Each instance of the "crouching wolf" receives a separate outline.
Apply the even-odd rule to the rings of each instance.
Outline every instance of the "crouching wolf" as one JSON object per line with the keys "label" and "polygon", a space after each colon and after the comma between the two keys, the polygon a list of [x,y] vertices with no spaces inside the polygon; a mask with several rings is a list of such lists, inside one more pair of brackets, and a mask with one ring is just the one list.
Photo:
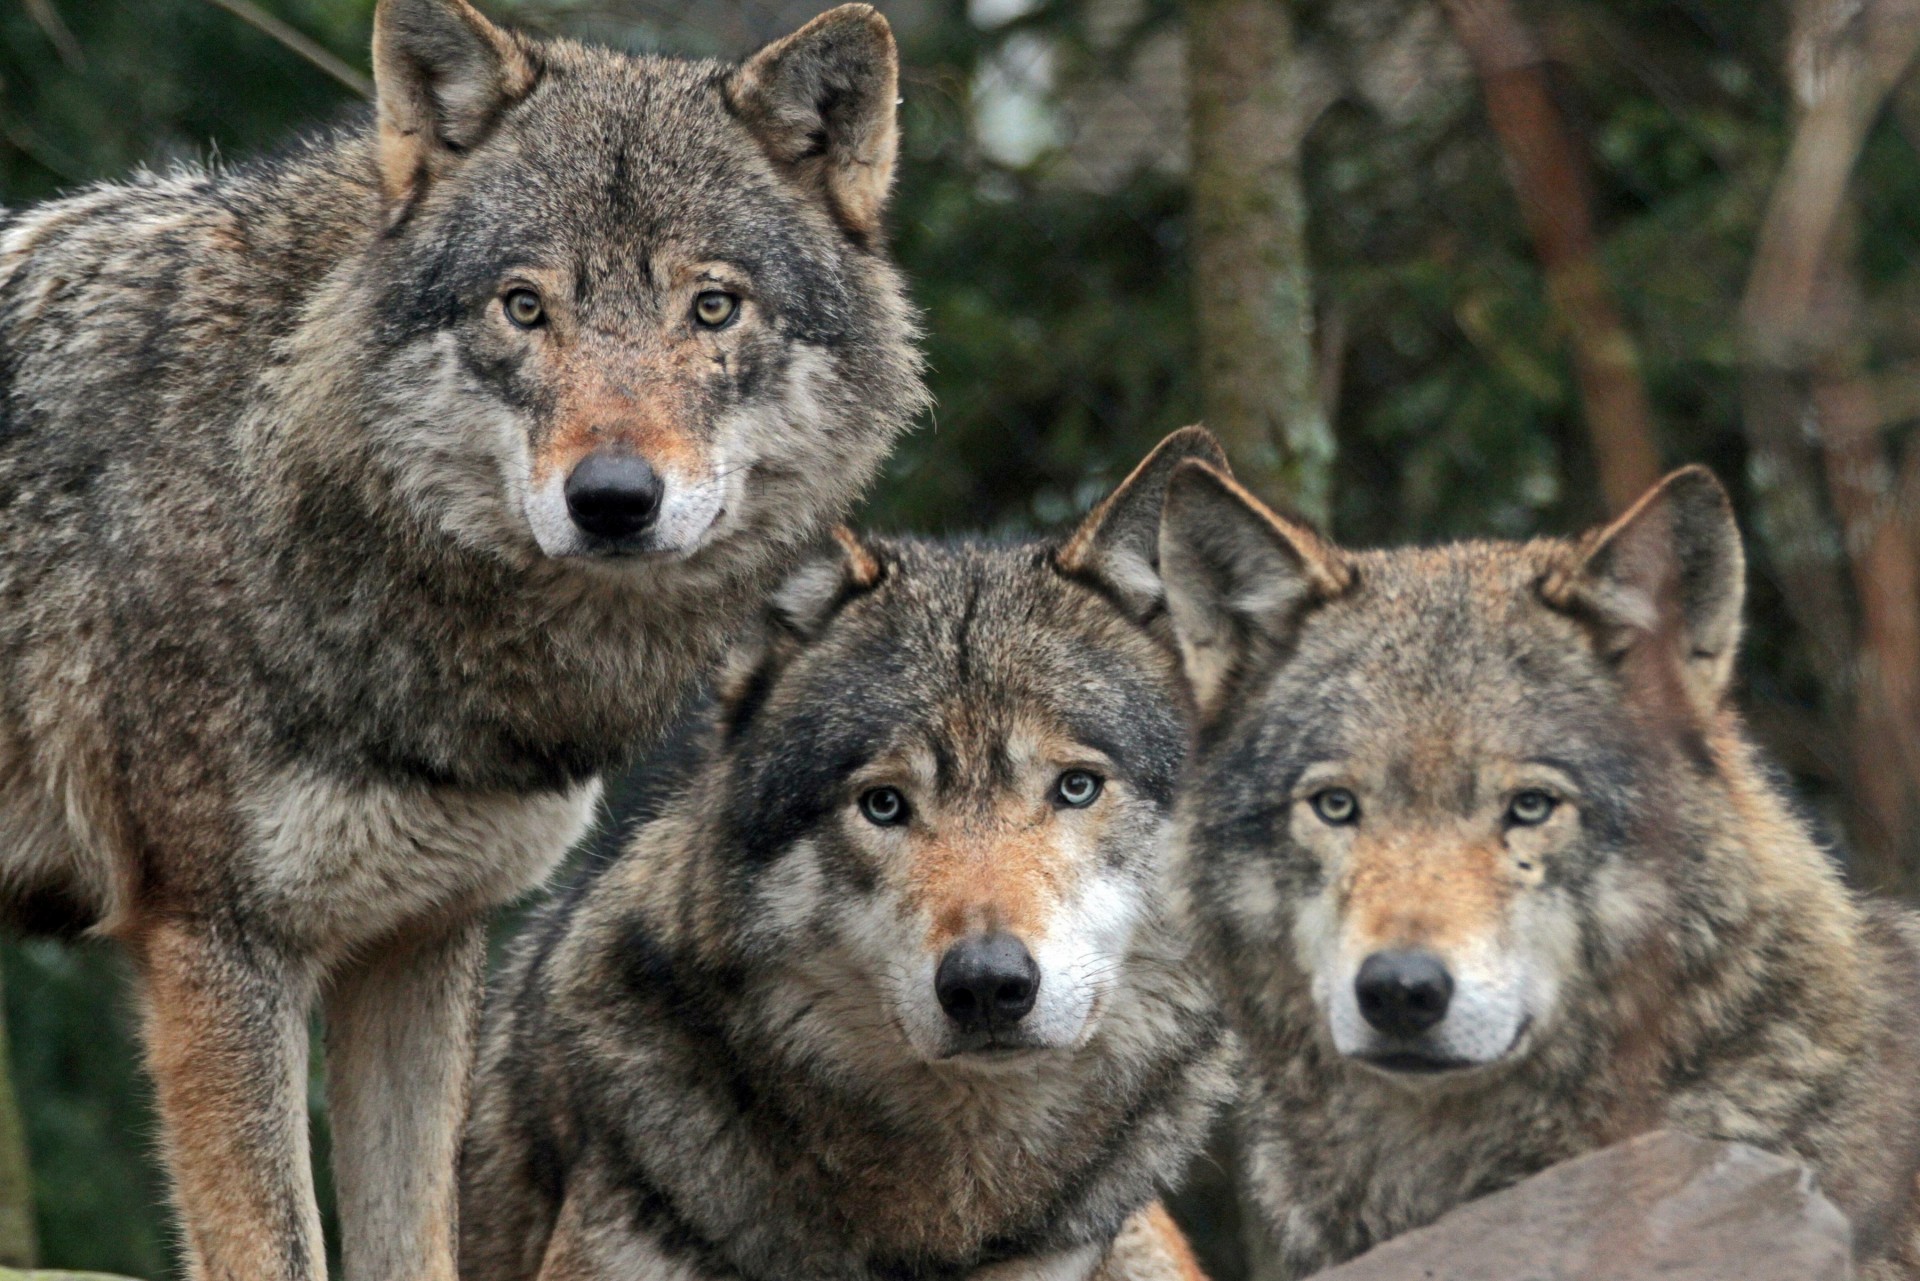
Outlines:
{"label": "crouching wolf", "polygon": [[737,67],[622,55],[502,32],[460,0],[383,0],[375,13],[376,116],[250,168],[144,176],[8,215],[0,229],[0,900],[8,916],[117,937],[136,960],[166,1145],[193,1275],[250,1280],[316,1277],[324,1268],[305,1135],[308,1009],[323,1002],[347,1276],[445,1280],[453,1274],[453,1169],[487,910],[540,880],[584,826],[604,768],[673,716],[683,689],[820,529],[839,517],[922,400],[910,312],[877,238],[895,151],[895,53],[885,23],[864,5],[836,10]]}
{"label": "crouching wolf", "polygon": [[954,546],[852,537],[777,591],[763,637],[735,655],[687,781],[607,866],[578,883],[522,940],[488,1014],[463,1165],[463,1268],[470,1281],[766,1281],[999,1278],[1171,1281],[1198,1276],[1182,1239],[1153,1199],[1194,1152],[1228,1081],[1227,1046],[1216,1012],[1161,911],[1166,831],[1190,729],[1177,662],[1163,633],[1153,555],[1166,476],[1183,453],[1218,455],[1208,436],[1177,434],[1064,545]]}
{"label": "crouching wolf", "polygon": [[1171,613],[1202,712],[1199,749],[1180,805],[1186,904],[1250,1064],[1243,1125],[1249,1178],[1290,1276],[1306,1275],[1565,1157],[1659,1125],[1801,1156],[1851,1218],[1866,1277],[1920,1277],[1913,1229],[1920,1134],[1920,925],[1910,913],[1853,898],[1746,738],[1729,699],[1743,593],[1743,551],[1724,490],[1699,468],[1677,472],[1616,523],[1579,540],[1349,553],[1265,509],[1217,472],[1189,462],[1170,483],[1161,550]]}

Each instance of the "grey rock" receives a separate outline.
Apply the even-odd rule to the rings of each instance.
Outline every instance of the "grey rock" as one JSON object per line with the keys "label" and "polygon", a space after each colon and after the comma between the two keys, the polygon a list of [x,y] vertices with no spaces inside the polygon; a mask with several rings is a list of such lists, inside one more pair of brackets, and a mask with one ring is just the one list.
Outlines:
{"label": "grey rock", "polygon": [[1853,1276],[1850,1227],[1843,1214],[1819,1192],[1811,1172],[1800,1163],[1741,1144],[1704,1141],[1672,1132],[1657,1132],[1563,1163],[1510,1188],[1466,1204],[1433,1224],[1384,1243],[1361,1258],[1318,1274],[1318,1281],[1699,1281],[1849,1281]]}

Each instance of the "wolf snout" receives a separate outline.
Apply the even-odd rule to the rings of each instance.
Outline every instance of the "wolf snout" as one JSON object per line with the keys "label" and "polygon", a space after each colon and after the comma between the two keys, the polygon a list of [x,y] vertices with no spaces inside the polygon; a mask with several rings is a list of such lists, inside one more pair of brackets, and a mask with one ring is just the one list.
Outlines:
{"label": "wolf snout", "polygon": [[1421,1035],[1445,1020],[1455,984],[1445,964],[1433,953],[1422,950],[1389,950],[1372,953],[1360,967],[1355,982],[1355,995],[1360,1012],[1367,1022],[1382,1034],[1398,1039],[1410,1039]]}
{"label": "wolf snout", "polygon": [[965,938],[949,947],[936,970],[935,982],[936,995],[943,1011],[962,1033],[1011,1029],[1035,1007],[1040,983],[1039,967],[1025,945],[1009,933],[996,932]]}
{"label": "wolf snout", "polygon": [[564,495],[569,516],[580,529],[597,538],[617,541],[633,538],[649,530],[660,512],[665,488],[663,480],[644,459],[624,452],[601,451],[589,454],[575,466],[565,482]]}

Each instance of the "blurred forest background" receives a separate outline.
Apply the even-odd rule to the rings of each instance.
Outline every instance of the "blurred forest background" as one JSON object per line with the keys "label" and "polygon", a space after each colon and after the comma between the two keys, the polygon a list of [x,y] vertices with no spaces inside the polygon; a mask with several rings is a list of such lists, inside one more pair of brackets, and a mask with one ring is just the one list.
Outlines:
{"label": "blurred forest background", "polygon": [[[1920,0],[881,0],[903,44],[906,141],[893,219],[895,245],[927,316],[937,412],[900,450],[864,517],[880,528],[1015,530],[1056,525],[1086,506],[1167,429],[1202,417],[1226,437],[1250,483],[1356,544],[1572,531],[1615,511],[1671,464],[1704,460],[1732,486],[1751,537],[1750,640],[1742,673],[1755,730],[1820,814],[1859,885],[1900,894],[1920,892],[1920,234]],[[373,0],[0,0],[0,200],[27,203],[140,164],[241,162],[306,126],[360,109]],[[23,1127],[33,1166],[33,1228],[43,1264],[169,1276],[167,1231],[120,967],[105,949],[34,942],[0,947],[18,1111],[0,1104],[0,1150]],[[481,0],[497,18],[641,50],[737,56],[801,23],[828,0]],[[1182,1203],[1224,1281],[1234,1275],[1230,1199],[1212,1189]],[[0,1241],[21,1204],[0,1174]]]}

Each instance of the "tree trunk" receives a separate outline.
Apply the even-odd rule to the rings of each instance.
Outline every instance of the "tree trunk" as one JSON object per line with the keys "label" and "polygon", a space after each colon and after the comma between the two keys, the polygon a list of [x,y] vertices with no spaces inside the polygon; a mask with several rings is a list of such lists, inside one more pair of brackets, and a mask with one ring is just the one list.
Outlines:
{"label": "tree trunk", "polygon": [[[1788,69],[1800,106],[1792,141],[1764,217],[1741,310],[1746,362],[1742,397],[1770,538],[1796,619],[1813,641],[1826,704],[1848,727],[1854,875],[1865,886],[1908,894],[1920,893],[1920,551],[1901,501],[1906,491],[1880,432],[1892,411],[1865,370],[1870,352],[1852,264],[1848,184],[1869,131],[1920,47],[1920,7],[1911,0],[1881,0],[1861,6],[1806,0],[1796,5]],[[1807,424],[1816,427],[1817,444],[1807,445]]]}
{"label": "tree trunk", "polygon": [[1920,775],[1920,559],[1898,507],[1899,489],[1878,432],[1883,421],[1870,385],[1855,370],[1841,369],[1817,378],[1813,394],[1830,501],[1838,519],[1858,603],[1859,627],[1853,686],[1855,712],[1851,741],[1856,809],[1855,878],[1873,889],[1912,896],[1920,892]]}
{"label": "tree trunk", "polygon": [[[1237,477],[1259,495],[1325,527],[1330,523],[1334,442],[1328,410],[1335,391],[1327,386],[1318,347],[1301,160],[1306,134],[1335,92],[1297,56],[1289,0],[1188,0],[1193,286],[1204,418],[1229,452]],[[1240,1187],[1237,1209],[1248,1281],[1278,1281],[1281,1263],[1242,1184],[1231,1133],[1222,1133],[1215,1150]]]}
{"label": "tree trunk", "polygon": [[0,1267],[33,1268],[37,1254],[33,1184],[22,1119],[12,1082],[3,1000],[0,1000]]}
{"label": "tree trunk", "polygon": [[1528,231],[1546,279],[1550,300],[1568,340],[1604,498],[1610,511],[1622,511],[1659,479],[1662,468],[1635,347],[1599,262],[1584,168],[1553,99],[1536,41],[1509,0],[1443,0],[1443,6],[1479,75],[1489,120],[1502,148]]}
{"label": "tree trunk", "polygon": [[1307,245],[1307,208],[1300,167],[1304,136],[1327,99],[1296,58],[1292,18],[1285,0],[1192,0],[1188,7],[1194,303],[1205,420],[1226,446],[1239,478],[1256,492],[1318,522],[1328,520],[1333,441],[1318,370],[1312,278]]}

